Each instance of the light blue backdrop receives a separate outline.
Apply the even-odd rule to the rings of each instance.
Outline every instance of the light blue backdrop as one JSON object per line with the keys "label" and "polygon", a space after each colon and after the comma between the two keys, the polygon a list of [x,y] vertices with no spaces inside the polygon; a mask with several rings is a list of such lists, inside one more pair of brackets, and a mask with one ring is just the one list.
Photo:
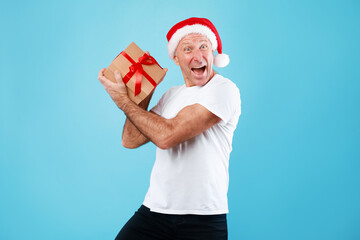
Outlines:
{"label": "light blue backdrop", "polygon": [[265,1],[184,1],[180,2],[156,1],[115,1],[1,1],[0,6],[1,40],[0,129],[0,239],[50,239],[54,240],[91,239],[112,239],[142,202],[148,186],[155,148],[151,143],[136,150],[127,150],[120,145],[124,115],[118,110],[97,79],[98,70],[109,65],[115,56],[132,41],[151,53],[169,72],[154,96],[152,106],[170,86],[182,84],[181,72],[167,56],[165,35],[173,24],[188,17],[197,16],[210,18],[218,29],[222,38],[224,51],[231,56],[230,66],[217,71],[235,82],[241,91],[242,113],[234,138],[230,162],[229,213],[229,240],[351,240],[360,239],[360,165],[359,161],[360,83],[360,4],[357,0],[337,1],[287,1],[283,0]]}

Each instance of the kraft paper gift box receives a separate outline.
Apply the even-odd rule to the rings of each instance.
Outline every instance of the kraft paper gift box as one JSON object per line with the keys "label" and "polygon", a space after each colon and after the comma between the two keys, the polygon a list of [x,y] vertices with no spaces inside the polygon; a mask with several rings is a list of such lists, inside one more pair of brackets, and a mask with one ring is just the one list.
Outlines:
{"label": "kraft paper gift box", "polygon": [[114,71],[117,70],[119,71],[122,77],[124,82],[127,86],[128,94],[131,100],[138,104],[148,96],[155,88],[166,73],[161,66],[157,63],[155,59],[149,55],[145,54],[133,41],[126,49],[117,56],[109,66],[104,73],[105,77],[109,79],[114,82],[116,82],[114,75]]}

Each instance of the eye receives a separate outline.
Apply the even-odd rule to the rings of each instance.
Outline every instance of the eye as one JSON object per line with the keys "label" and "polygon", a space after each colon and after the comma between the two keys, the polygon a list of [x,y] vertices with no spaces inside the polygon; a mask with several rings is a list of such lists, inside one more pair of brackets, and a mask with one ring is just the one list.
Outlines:
{"label": "eye", "polygon": [[189,52],[191,49],[189,47],[185,47],[184,50],[185,52]]}
{"label": "eye", "polygon": [[201,47],[199,48],[203,49],[207,49],[207,45],[201,45]]}

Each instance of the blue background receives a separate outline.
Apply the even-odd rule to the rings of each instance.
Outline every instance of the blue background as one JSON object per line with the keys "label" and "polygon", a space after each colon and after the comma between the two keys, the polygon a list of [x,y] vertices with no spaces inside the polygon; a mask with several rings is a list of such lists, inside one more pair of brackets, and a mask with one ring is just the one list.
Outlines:
{"label": "blue background", "polygon": [[178,21],[194,16],[209,17],[220,32],[224,52],[230,55],[231,65],[217,71],[235,82],[240,89],[242,102],[242,113],[233,141],[233,150],[230,161],[229,214],[229,239],[254,240],[301,240],[305,239],[348,240],[360,239],[360,165],[359,161],[360,45],[360,1],[287,1],[283,0],[265,1],[185,1],[181,2],[148,1],[0,1],[1,40],[0,129],[0,239],[113,239],[124,224],[142,202],[148,187],[150,174],[155,156],[155,146],[150,143],[136,150],[127,150],[121,146],[122,127],[125,119],[124,114],[118,110],[97,79],[98,71],[103,67],[107,67],[116,55],[132,41],[152,54],[162,66],[169,69],[167,76],[155,92],[152,106],[169,87],[183,83],[181,71],[167,56],[165,33]]}

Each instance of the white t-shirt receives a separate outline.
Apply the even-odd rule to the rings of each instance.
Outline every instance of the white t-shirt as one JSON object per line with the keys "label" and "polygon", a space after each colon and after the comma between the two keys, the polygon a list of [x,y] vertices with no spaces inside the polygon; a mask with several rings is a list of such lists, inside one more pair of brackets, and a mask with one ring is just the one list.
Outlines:
{"label": "white t-shirt", "polygon": [[229,165],[229,156],[232,149],[232,139],[241,111],[240,91],[232,81],[217,74],[205,85],[201,86],[187,87],[183,85],[171,88],[164,94],[152,111],[168,119],[174,118],[180,110],[189,105],[200,104],[222,119],[219,123],[197,136],[169,149],[163,150],[157,147],[156,160],[151,173],[150,185],[143,204],[155,212],[170,214],[192,214],[207,215],[228,213],[227,195],[229,179],[228,169]]}

